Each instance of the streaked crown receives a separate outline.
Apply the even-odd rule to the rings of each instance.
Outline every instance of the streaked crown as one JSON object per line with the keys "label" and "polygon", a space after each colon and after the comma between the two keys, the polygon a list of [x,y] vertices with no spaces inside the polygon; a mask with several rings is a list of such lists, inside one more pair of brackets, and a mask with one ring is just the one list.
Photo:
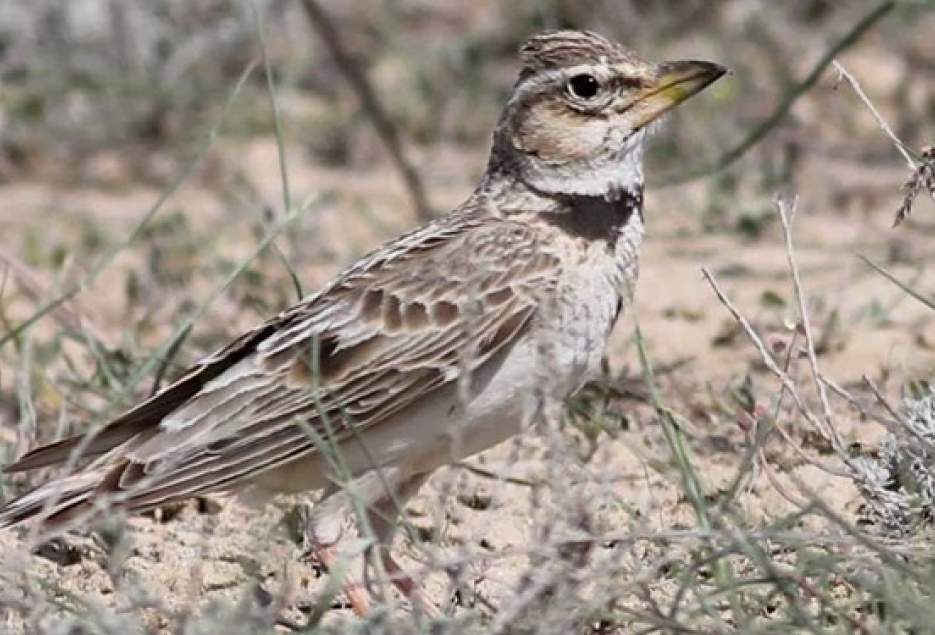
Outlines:
{"label": "streaked crown", "polygon": [[520,48],[520,56],[523,63],[523,76],[543,70],[554,69],[586,64],[623,64],[650,67],[649,63],[642,59],[632,51],[595,33],[587,31],[569,31],[548,31],[530,37]]}

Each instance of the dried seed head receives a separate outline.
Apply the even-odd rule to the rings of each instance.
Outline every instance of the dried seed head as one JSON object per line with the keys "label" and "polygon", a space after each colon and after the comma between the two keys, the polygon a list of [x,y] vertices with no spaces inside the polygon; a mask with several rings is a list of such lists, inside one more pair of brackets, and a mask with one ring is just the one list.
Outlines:
{"label": "dried seed head", "polygon": [[894,221],[894,228],[906,220],[911,213],[915,199],[925,190],[935,202],[935,146],[928,146],[922,149],[920,162],[909,178],[901,188],[905,194],[903,201],[897,211]]}

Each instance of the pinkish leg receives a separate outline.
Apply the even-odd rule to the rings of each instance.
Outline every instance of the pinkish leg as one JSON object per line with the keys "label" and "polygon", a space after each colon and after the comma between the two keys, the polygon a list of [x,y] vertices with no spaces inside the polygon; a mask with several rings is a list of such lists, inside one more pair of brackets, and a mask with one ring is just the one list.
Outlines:
{"label": "pinkish leg", "polygon": [[[400,474],[396,468],[388,468],[380,474],[372,471],[358,478],[347,489],[334,486],[327,490],[313,508],[307,534],[310,544],[310,553],[326,570],[332,570],[340,558],[336,546],[343,536],[346,519],[354,514],[355,502],[366,509],[368,523],[373,531],[376,543],[366,550],[364,556],[364,584],[359,583],[348,575],[343,590],[355,614],[364,615],[369,611],[370,600],[382,597],[374,588],[370,581],[371,571],[382,571],[375,566],[380,563],[389,581],[408,599],[425,614],[435,616],[440,614],[437,607],[429,600],[417,583],[408,576],[390,555],[390,549],[397,526],[400,509],[418,490],[428,476],[422,474],[411,476],[399,482]],[[394,487],[393,496],[387,491],[387,483]],[[358,535],[365,538],[367,534],[358,527]]]}
{"label": "pinkish leg", "polygon": [[427,615],[434,617],[440,616],[440,612],[436,605],[428,598],[420,586],[409,576],[404,571],[392,557],[390,551],[395,533],[398,527],[400,509],[416,493],[428,476],[424,474],[416,474],[397,486],[395,496],[386,495],[368,508],[368,520],[375,534],[376,545],[367,550],[365,568],[365,585],[370,587],[370,576],[372,571],[378,571],[377,563],[382,563],[382,569],[394,587],[416,607]]}

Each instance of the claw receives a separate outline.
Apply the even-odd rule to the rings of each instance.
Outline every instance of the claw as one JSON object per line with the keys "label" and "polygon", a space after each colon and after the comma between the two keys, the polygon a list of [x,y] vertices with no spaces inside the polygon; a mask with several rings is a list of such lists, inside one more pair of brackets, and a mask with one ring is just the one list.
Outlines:
{"label": "claw", "polygon": [[[370,604],[367,596],[367,592],[363,586],[348,579],[343,590],[350,606],[354,613],[359,616],[366,616],[370,609]],[[336,550],[332,547],[326,547],[315,550],[314,556],[326,572],[332,570],[337,560]]]}

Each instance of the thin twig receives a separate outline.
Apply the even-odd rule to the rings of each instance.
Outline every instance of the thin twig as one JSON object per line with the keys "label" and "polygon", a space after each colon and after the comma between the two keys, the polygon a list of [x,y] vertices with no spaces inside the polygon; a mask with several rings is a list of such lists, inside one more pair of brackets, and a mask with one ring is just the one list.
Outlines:
{"label": "thin twig", "polygon": [[506,475],[482,468],[476,465],[463,461],[455,464],[455,466],[463,469],[477,476],[510,484],[526,487],[536,487],[538,484],[523,478]]}
{"label": "thin twig", "polygon": [[[87,315],[75,301],[65,301],[50,311],[50,316],[69,332],[74,334],[83,333],[102,343],[109,348],[113,348],[108,338],[94,325]],[[39,274],[26,264],[12,254],[0,248],[0,262],[5,263],[5,270],[13,273],[20,288],[32,301],[39,303],[49,295],[48,290],[41,280]]]}
{"label": "thin twig", "polygon": [[401,176],[412,200],[418,219],[425,223],[434,217],[420,177],[414,166],[406,156],[398,130],[385,110],[363,71],[359,68],[345,48],[332,21],[316,0],[303,0],[303,5],[311,23],[329,50],[335,62],[356,93]]}
{"label": "thin twig", "polygon": [[[740,325],[758,352],[765,366],[780,382],[793,399],[797,409],[813,427],[821,433],[823,429],[822,424],[801,397],[793,381],[786,372],[779,367],[761,339],[747,319],[739,311],[722,290],[709,270],[705,266],[702,270],[703,276],[712,288],[719,300],[725,307],[731,315]],[[806,459],[811,463],[817,466],[832,475],[849,478],[849,474],[818,463],[810,459]],[[800,451],[798,447],[784,434],[791,447]],[[782,428],[777,425],[777,429],[782,433]],[[803,452],[799,455],[805,456]]]}
{"label": "thin twig", "polygon": [[766,458],[764,449],[761,447],[758,452],[760,457],[761,464],[763,471],[773,488],[785,499],[797,509],[803,509],[807,507],[809,502],[794,495],[786,489],[784,485],[779,481],[778,477],[774,472],[767,458]]}
{"label": "thin twig", "polygon": [[806,351],[814,382],[817,388],[827,430],[825,435],[834,444],[836,449],[841,450],[843,446],[835,430],[833,416],[825,384],[821,382],[813,336],[798,267],[795,257],[791,229],[791,222],[796,210],[796,199],[789,205],[784,199],[776,199],[776,209],[782,226],[788,263],[792,277],[800,318],[804,333]]}
{"label": "thin twig", "polygon": [[[832,391],[843,399],[864,417],[879,423],[890,432],[895,432],[899,429],[901,425],[899,420],[885,417],[883,414],[870,412],[868,408],[857,400],[854,396],[832,379],[826,376],[822,376],[821,379]],[[891,408],[886,408],[889,413]]]}
{"label": "thin twig", "polygon": [[909,149],[906,145],[894,132],[865,93],[857,79],[838,61],[834,60],[832,63],[842,78],[846,80],[860,99],[868,109],[885,135],[889,137],[906,161],[910,170],[915,170],[917,165]]}
{"label": "thin twig", "polygon": [[796,101],[815,85],[820,78],[826,67],[830,65],[839,54],[851,46],[868,30],[895,7],[897,3],[893,0],[888,0],[878,5],[858,21],[852,28],[830,47],[805,78],[786,93],[784,99],[769,116],[740,142],[711,163],[693,169],[681,170],[678,175],[673,174],[664,176],[656,185],[671,186],[706,177],[725,169],[738,160],[768,135],[791,110]]}
{"label": "thin twig", "polygon": [[867,384],[877,401],[894,419],[905,427],[906,427],[904,418],[891,406],[877,386],[866,374],[862,376],[863,381]]}
{"label": "thin twig", "polygon": [[861,255],[858,257],[869,266],[898,287],[907,294],[920,302],[928,308],[935,310],[935,300],[926,297],[907,284],[897,278],[885,268],[875,263],[866,256]]}
{"label": "thin twig", "polygon": [[899,138],[885,120],[865,93],[857,79],[838,62],[834,60],[834,65],[841,78],[846,80],[870,112],[885,135],[890,139],[907,162],[911,175],[902,188],[905,194],[903,201],[897,210],[892,227],[900,225],[910,215],[915,200],[925,188],[935,201],[935,151],[932,147],[924,148],[921,153],[917,153]]}
{"label": "thin twig", "polygon": [[161,390],[162,384],[165,374],[184,342],[192,332],[193,324],[185,324],[181,330],[173,336],[164,355],[161,358],[160,363],[154,375],[150,392],[150,397],[154,396]]}
{"label": "thin twig", "polygon": [[[292,201],[288,175],[284,133],[271,65],[266,45],[264,24],[262,14],[255,0],[251,0],[251,5],[254,15],[258,40],[265,73],[268,94],[273,115],[283,200],[283,214],[288,214],[292,208]],[[285,254],[280,248],[277,243],[273,242],[271,247],[286,267],[294,286],[297,301],[301,301],[305,294],[297,274]]]}
{"label": "thin twig", "polygon": [[288,213],[292,206],[284,142],[284,133],[271,65],[266,45],[263,17],[255,0],[250,3],[254,17],[267,86],[267,90],[271,105],[273,115],[281,180],[284,212]]}

